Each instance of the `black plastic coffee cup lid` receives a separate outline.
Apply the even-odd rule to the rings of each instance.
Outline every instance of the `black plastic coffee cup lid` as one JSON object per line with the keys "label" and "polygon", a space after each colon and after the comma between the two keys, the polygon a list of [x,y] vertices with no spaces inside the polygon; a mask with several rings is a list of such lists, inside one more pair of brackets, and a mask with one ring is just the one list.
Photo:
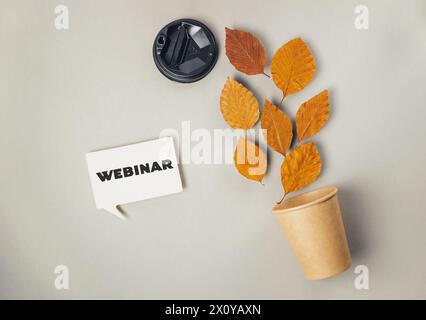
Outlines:
{"label": "black plastic coffee cup lid", "polygon": [[170,79],[178,82],[187,83],[198,81],[207,75],[213,68],[217,60],[218,54],[217,45],[213,34],[205,25],[198,21],[191,19],[180,19],[170,23],[160,30],[155,39],[153,47],[153,55],[155,63],[161,73]]}

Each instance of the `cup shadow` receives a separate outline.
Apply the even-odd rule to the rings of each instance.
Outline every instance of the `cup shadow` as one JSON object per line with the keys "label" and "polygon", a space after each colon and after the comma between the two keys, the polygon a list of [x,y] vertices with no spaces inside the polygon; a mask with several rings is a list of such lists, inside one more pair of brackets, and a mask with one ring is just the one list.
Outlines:
{"label": "cup shadow", "polygon": [[364,215],[365,208],[363,205],[363,197],[354,187],[339,187],[339,191],[338,195],[344,224],[347,238],[353,260],[364,257],[367,250],[369,241],[367,232],[364,230],[369,230],[366,228],[365,213]]}

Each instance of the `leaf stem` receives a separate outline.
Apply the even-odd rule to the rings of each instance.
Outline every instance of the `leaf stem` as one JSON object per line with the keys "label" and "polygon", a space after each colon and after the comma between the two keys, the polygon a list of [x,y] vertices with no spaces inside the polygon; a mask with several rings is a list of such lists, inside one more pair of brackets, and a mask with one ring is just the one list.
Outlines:
{"label": "leaf stem", "polygon": [[286,196],[286,194],[284,194],[282,198],[278,203],[277,201],[277,205],[281,204],[284,200]]}
{"label": "leaf stem", "polygon": [[271,78],[271,76],[267,74],[264,72],[263,71],[263,75],[267,76],[265,77]]}
{"label": "leaf stem", "polygon": [[281,107],[283,102],[285,98],[285,97],[284,93],[283,96],[280,102],[280,107]]}

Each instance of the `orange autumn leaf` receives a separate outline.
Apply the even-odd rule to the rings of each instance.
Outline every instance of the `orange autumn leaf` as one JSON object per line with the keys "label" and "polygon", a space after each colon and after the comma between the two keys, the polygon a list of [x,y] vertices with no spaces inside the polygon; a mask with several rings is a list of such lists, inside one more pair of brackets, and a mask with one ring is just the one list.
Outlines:
{"label": "orange autumn leaf", "polygon": [[300,38],[296,38],[283,45],[282,47],[278,49],[272,59],[271,66],[272,79],[278,88],[282,91],[284,96],[286,96],[299,91],[306,87],[310,83],[314,76],[316,69],[314,59],[307,45]]}
{"label": "orange autumn leaf", "polygon": [[260,182],[262,181],[266,173],[267,165],[267,158],[265,153],[254,143],[248,140],[244,137],[241,137],[239,140],[235,150],[234,157],[234,162],[237,169],[239,173],[248,179]]}
{"label": "orange autumn leaf", "polygon": [[254,95],[240,83],[228,77],[228,79],[222,91],[220,99],[220,106],[223,117],[230,127],[236,129],[248,129],[252,128],[259,118],[259,107],[258,102]]}
{"label": "orange autumn leaf", "polygon": [[291,144],[293,137],[292,129],[292,125],[291,121],[287,115],[266,99],[263,107],[261,119],[261,127],[265,136],[268,145],[278,152],[285,156]]}
{"label": "orange autumn leaf", "polygon": [[324,90],[324,91],[305,102],[301,105],[296,115],[297,134],[297,138],[299,142],[303,140],[311,137],[317,133],[325,124],[329,117],[329,99],[328,90]]}
{"label": "orange autumn leaf", "polygon": [[301,145],[292,150],[284,159],[281,169],[281,178],[285,193],[286,194],[299,190],[305,187],[316,180],[321,171],[321,159],[318,150],[314,143],[310,142],[309,143]]}
{"label": "orange autumn leaf", "polygon": [[226,53],[232,65],[239,71],[249,75],[263,74],[266,62],[266,52],[260,41],[254,36],[251,33],[239,30],[233,30],[225,27],[226,35],[226,41],[225,45],[226,49]]}

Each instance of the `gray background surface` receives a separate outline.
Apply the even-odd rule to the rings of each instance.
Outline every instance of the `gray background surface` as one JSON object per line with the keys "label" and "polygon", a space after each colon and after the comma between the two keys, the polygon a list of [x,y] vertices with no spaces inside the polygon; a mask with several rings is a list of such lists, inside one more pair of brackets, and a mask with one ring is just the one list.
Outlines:
{"label": "gray background surface", "polygon": [[[426,245],[424,197],[426,189],[425,112],[426,1],[363,1],[370,9],[370,29],[362,32],[354,28],[354,9],[359,1],[202,1],[198,0],[164,1],[46,1],[0,0],[0,274],[0,298],[219,298],[230,299],[339,298],[426,298]],[[252,31],[261,38],[267,49],[269,59],[279,46],[298,35],[308,42],[319,66],[314,81],[303,91],[288,98],[285,103],[286,111],[294,116],[299,104],[325,88],[331,91],[331,118],[326,127],[315,137],[325,165],[320,179],[306,190],[329,185],[339,186],[341,203],[354,263],[350,270],[329,280],[314,282],[304,280],[286,241],[270,211],[273,204],[281,198],[280,155],[271,152],[270,169],[263,186],[242,179],[231,165],[182,165],[185,187],[181,194],[125,205],[130,220],[125,223],[95,208],[84,156],[86,152],[156,138],[163,128],[180,128],[182,120],[190,120],[192,128],[227,128],[219,111],[219,96],[226,77],[238,75],[224,55],[224,26]],[[191,85],[174,84],[159,73],[152,60],[152,42],[158,30],[169,21],[183,17],[197,18],[209,25],[222,48],[217,65],[207,78]],[[279,91],[267,77],[257,76],[246,80],[260,98],[280,99]],[[62,263],[70,268],[70,291],[59,291],[54,288],[54,267]],[[68,5],[70,12],[70,31],[57,31],[54,27],[54,7],[60,4]],[[354,289],[354,266],[367,265],[370,272],[370,290]]]}

